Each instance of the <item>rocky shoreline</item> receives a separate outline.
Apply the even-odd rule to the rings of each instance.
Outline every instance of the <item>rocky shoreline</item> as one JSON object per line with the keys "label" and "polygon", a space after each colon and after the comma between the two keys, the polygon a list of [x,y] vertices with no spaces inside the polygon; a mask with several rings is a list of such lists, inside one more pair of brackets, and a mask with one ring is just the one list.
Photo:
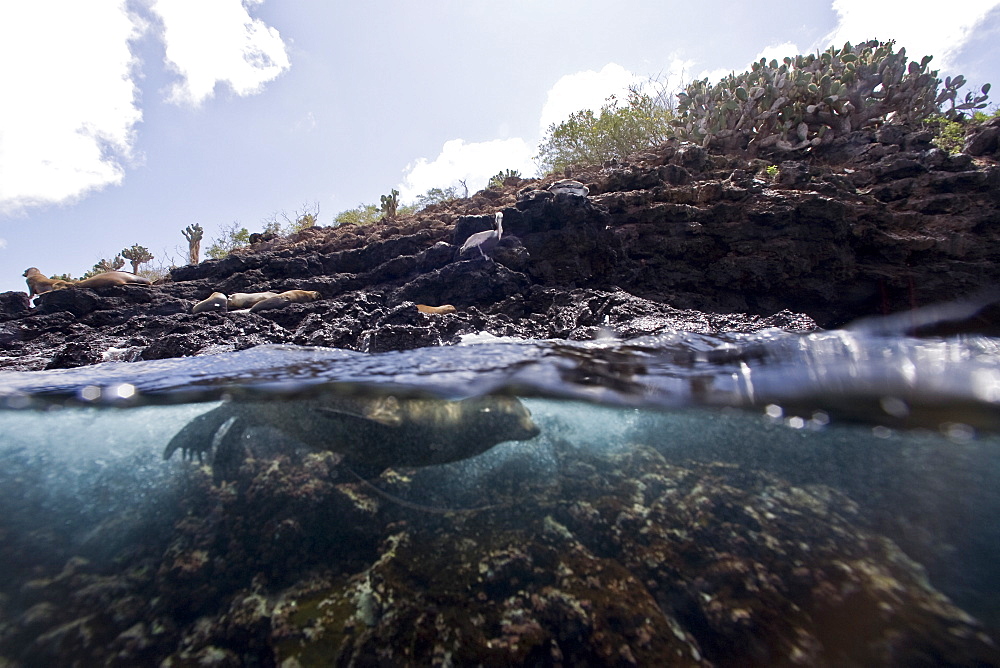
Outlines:
{"label": "rocky shoreline", "polygon": [[[462,335],[480,332],[528,338],[588,339],[602,333],[626,337],[671,329],[711,333],[781,327],[793,330],[838,326],[858,317],[889,313],[979,294],[995,287],[1000,275],[1000,169],[997,165],[999,124],[991,120],[968,139],[967,152],[951,155],[931,145],[931,132],[887,125],[876,131],[853,133],[810,155],[720,155],[694,145],[670,142],[623,163],[577,168],[538,180],[508,179],[504,186],[368,226],[314,227],[288,237],[264,241],[220,259],[177,268],[156,285],[61,290],[40,295],[32,308],[25,292],[0,293],[0,368],[19,370],[75,367],[112,359],[157,359],[248,348],[262,343],[317,345],[376,352],[452,343]],[[192,305],[214,293],[291,290],[316,290],[322,299],[273,311],[191,314]],[[494,213],[503,212],[504,236],[490,258],[458,256],[458,248],[470,234],[492,228]],[[566,176],[587,185],[588,196],[548,189]],[[417,304],[456,306],[455,314],[418,313]]]}

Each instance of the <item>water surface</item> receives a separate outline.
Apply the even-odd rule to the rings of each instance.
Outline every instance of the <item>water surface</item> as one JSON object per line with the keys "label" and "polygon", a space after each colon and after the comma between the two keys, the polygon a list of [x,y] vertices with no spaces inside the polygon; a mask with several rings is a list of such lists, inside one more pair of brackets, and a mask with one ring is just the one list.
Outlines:
{"label": "water surface", "polygon": [[[1000,339],[981,336],[918,339],[870,328],[801,334],[767,331],[752,335],[671,334],[626,341],[559,342],[498,340],[487,336],[460,346],[380,354],[274,345],[210,356],[0,375],[0,489],[5,500],[0,525],[5,567],[0,578],[0,657],[27,662],[77,651],[105,662],[207,656],[209,646],[244,660],[250,653],[317,663],[348,649],[364,657],[364,636],[327,632],[328,646],[294,631],[298,618],[269,607],[266,640],[219,630],[236,592],[267,592],[265,600],[307,599],[305,581],[321,572],[372,583],[395,522],[407,525],[412,545],[452,530],[460,541],[486,541],[469,526],[525,526],[535,522],[558,535],[565,529],[609,560],[616,551],[572,524],[635,481],[636,500],[623,504],[615,541],[640,545],[653,526],[682,541],[677,518],[654,520],[652,489],[664,494],[697,478],[709,500],[721,489],[744,501],[713,501],[695,526],[737,544],[786,540],[766,529],[769,503],[777,516],[828,518],[787,525],[804,555],[838,536],[844,545],[883,545],[863,559],[900,569],[898,588],[929,611],[938,597],[970,617],[948,642],[976,655],[1000,626],[997,514],[1000,510],[1000,349]],[[324,452],[273,424],[254,424],[239,435],[242,457],[227,477],[177,455],[165,461],[161,454],[178,432],[200,415],[236,402],[272,402],[291,407],[359,397],[366,401],[425,399],[459,401],[488,395],[519,396],[541,433],[534,439],[502,443],[474,457],[436,466],[358,473],[337,463],[335,442]],[[710,597],[664,596],[655,575],[645,575],[634,608],[649,602],[679,629],[689,660],[725,663],[742,655],[733,638],[783,636],[746,610],[758,631],[712,622]],[[325,593],[328,609],[353,600],[352,619],[376,636],[393,609],[385,594]],[[836,647],[844,639],[814,631],[814,639],[788,650],[761,640],[760,666],[801,651],[815,659],[879,656]],[[97,625],[85,602],[97,576],[118,594],[93,594],[94,601],[128,610],[98,623],[101,650],[66,634],[67,625]],[[333,501],[304,509],[301,497],[318,479],[356,500],[350,519],[324,518]],[[250,534],[263,543],[303,545],[297,556],[232,543]],[[226,514],[238,507],[260,525],[276,520],[265,540]],[[934,639],[919,616],[901,614],[885,622]],[[434,636],[454,658],[478,656],[440,628]],[[193,641],[190,629],[198,617],[218,620],[217,635]],[[328,531],[327,521],[350,528],[336,540],[359,546],[352,551],[311,532]],[[215,560],[215,587],[190,589],[207,567],[192,558]],[[504,650],[521,659],[541,629]],[[530,589],[522,575],[508,576],[509,596]],[[622,631],[629,652],[655,652],[634,638]],[[207,462],[225,438],[217,432],[204,447]],[[47,608],[68,596],[75,602],[64,616]],[[557,622],[534,622],[558,644]],[[489,589],[480,600],[487,607],[507,596]],[[611,492],[591,500],[586,491],[606,484]],[[776,588],[797,602],[791,583]],[[299,475],[294,486],[273,471]],[[771,563],[750,551],[749,563]],[[645,510],[628,520],[628,505]],[[190,603],[170,602],[177,591]]]}

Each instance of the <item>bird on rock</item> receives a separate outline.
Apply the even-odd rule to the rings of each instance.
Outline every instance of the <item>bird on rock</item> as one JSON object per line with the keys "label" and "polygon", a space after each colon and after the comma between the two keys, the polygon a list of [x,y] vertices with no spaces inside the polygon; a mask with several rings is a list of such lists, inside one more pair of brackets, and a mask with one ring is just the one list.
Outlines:
{"label": "bird on rock", "polygon": [[466,240],[460,250],[460,255],[471,249],[476,248],[485,260],[488,256],[487,253],[492,251],[498,244],[502,235],[502,225],[503,213],[498,211],[495,215],[496,225],[496,230],[489,230],[473,234]]}

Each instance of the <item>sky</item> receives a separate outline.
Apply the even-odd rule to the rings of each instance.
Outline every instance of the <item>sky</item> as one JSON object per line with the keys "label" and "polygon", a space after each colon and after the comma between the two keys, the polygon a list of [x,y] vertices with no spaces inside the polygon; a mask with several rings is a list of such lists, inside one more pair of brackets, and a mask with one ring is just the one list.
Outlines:
{"label": "sky", "polygon": [[332,2],[325,0],[36,0],[0,3],[0,291],[26,290],[22,272],[35,265],[46,275],[69,273],[75,277],[134,243],[148,247],[160,267],[186,263],[187,244],[180,231],[196,222],[205,229],[204,249],[232,223],[258,232],[270,218],[319,206],[319,224],[330,225],[336,213],[378,200],[395,188],[405,204],[432,188],[447,188],[464,179],[473,193],[506,168],[537,176],[534,157],[547,128],[583,108],[599,109],[608,96],[654,79],[670,91],[695,78],[718,79],[762,57],[783,57],[871,39],[894,39],[914,59],[930,54],[940,77],[963,73],[973,87],[1000,82],[1000,0],[966,0],[950,5],[891,0],[812,0],[765,12],[751,3],[624,0],[618,2],[511,0],[502,3],[467,0]]}

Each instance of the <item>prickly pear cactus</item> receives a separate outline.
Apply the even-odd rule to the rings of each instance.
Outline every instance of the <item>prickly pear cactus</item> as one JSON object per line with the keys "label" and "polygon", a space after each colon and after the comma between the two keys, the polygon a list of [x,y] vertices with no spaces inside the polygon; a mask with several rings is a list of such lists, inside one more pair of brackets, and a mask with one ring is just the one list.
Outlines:
{"label": "prickly pear cactus", "polygon": [[989,86],[983,86],[981,95],[966,94],[964,101],[956,103],[958,91],[966,82],[962,75],[942,81],[937,78],[937,71],[927,69],[931,56],[908,62],[903,47],[894,52],[895,41],[880,42],[874,39],[857,45],[846,44],[840,49],[833,47],[821,53],[753,63],[750,70],[738,75],[732,74],[712,86],[707,79],[692,82],[678,97],[677,115],[673,123],[676,137],[706,146],[715,144],[727,150],[747,148],[753,150],[774,146],[788,150],[802,149],[831,142],[835,138],[861,128],[889,120],[906,123],[920,121],[950,103],[945,115],[955,116],[960,110],[984,108]]}
{"label": "prickly pear cactus", "polygon": [[399,191],[392,189],[390,195],[381,195],[381,210],[387,219],[395,217],[397,211]]}
{"label": "prickly pear cactus", "polygon": [[188,240],[189,246],[189,264],[199,264],[200,246],[203,235],[203,228],[197,223],[195,223],[182,230],[183,237]]}

